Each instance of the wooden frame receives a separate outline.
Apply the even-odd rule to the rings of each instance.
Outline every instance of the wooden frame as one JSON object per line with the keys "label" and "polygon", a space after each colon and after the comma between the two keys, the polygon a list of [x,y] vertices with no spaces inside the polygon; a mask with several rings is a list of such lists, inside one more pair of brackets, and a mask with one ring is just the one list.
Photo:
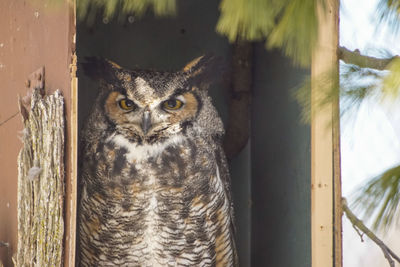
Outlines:
{"label": "wooden frame", "polygon": [[[342,267],[341,214],[341,190],[340,167],[339,103],[338,92],[335,88],[338,84],[338,59],[337,55],[338,41],[338,16],[339,0],[330,0],[325,2],[325,6],[319,3],[318,9],[319,29],[318,41],[313,55],[312,66],[312,121],[311,130],[312,146],[312,164],[311,168],[312,178],[311,191],[312,213],[311,217],[312,225],[312,267]],[[330,95],[332,103],[323,106],[319,105],[320,98]],[[336,92],[337,97],[332,97],[332,92]]]}

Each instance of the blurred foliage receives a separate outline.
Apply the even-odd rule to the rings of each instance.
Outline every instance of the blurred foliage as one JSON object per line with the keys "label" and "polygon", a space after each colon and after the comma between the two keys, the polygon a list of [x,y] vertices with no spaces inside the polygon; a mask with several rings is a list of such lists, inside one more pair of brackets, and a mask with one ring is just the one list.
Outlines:
{"label": "blurred foliage", "polygon": [[[382,96],[382,79],[387,76],[388,71],[381,71],[365,68],[361,68],[357,65],[347,64],[340,62],[340,72],[339,84],[332,84],[332,81],[336,81],[337,71],[333,70],[323,74],[311,81],[310,77],[305,78],[302,84],[293,90],[293,96],[302,108],[301,117],[301,122],[311,124],[311,114],[321,110],[335,102],[340,98],[340,115],[343,116],[348,113],[356,114],[359,107],[364,100],[369,99],[380,100]],[[312,81],[318,89],[315,93],[314,101],[311,101],[311,87]]]}
{"label": "blurred foliage", "polygon": [[[301,121],[307,124],[311,124],[311,118],[313,114],[322,110],[329,105],[338,100],[339,93],[340,89],[338,84],[332,84],[332,81],[336,81],[337,74],[337,70],[332,70],[319,76],[312,80],[310,76],[305,78],[300,86],[293,89],[292,95],[299,104],[302,109],[301,114]],[[314,96],[311,102],[312,97],[311,94],[312,92],[311,87],[314,86],[319,89],[313,92]]]}
{"label": "blurred foliage", "polygon": [[[348,113],[352,116],[357,115],[358,108],[364,101],[369,100],[376,102],[388,99],[393,101],[399,97],[399,70],[399,63],[397,58],[391,64],[388,71],[378,71],[371,69],[364,69],[354,65],[345,65],[344,69],[341,74],[341,115]],[[360,210],[364,218],[371,220],[373,229],[386,231],[394,222],[398,221],[398,206],[400,198],[400,165],[390,169],[379,175],[370,179],[356,191],[352,202],[352,206]]]}
{"label": "blurred foliage", "polygon": [[[266,40],[266,48],[278,48],[283,50],[284,54],[292,58],[294,63],[304,67],[309,66],[311,59],[311,52],[317,39],[318,25],[316,11],[316,6],[318,2],[324,3],[324,0],[222,0],[220,6],[221,14],[216,26],[217,32],[225,36],[232,42],[237,40],[250,41]],[[116,17],[123,21],[127,15],[134,15],[140,18],[147,10],[152,10],[156,16],[170,16],[176,14],[177,5],[176,0],[77,0],[77,16],[79,20],[86,20],[88,24],[93,24],[97,15],[102,14],[105,19],[111,19]]]}
{"label": "blurred foliage", "polygon": [[[317,39],[318,30],[317,9],[317,3],[324,9],[326,0],[221,0],[220,8],[221,14],[216,26],[216,31],[225,36],[232,42],[237,40],[252,41],[266,40],[266,48],[279,48],[298,65],[305,67],[309,66],[311,59],[311,53]],[[109,20],[116,17],[122,21],[129,15],[134,15],[139,18],[150,10],[157,16],[174,16],[177,11],[177,0],[76,0],[77,8],[77,19],[86,20],[89,24],[93,24],[97,15],[102,14],[105,19]],[[388,22],[397,29],[399,24],[400,0],[380,0],[378,11],[381,21]],[[50,1],[61,1],[59,0],[46,0]]]}
{"label": "blurred foliage", "polygon": [[288,56],[301,66],[306,67],[310,65],[311,61],[311,54],[317,40],[318,29],[317,6],[317,0],[293,0],[288,3],[285,6],[281,16],[277,18],[277,23],[271,32],[267,39],[267,48],[282,48],[286,56]]}
{"label": "blurred foliage", "polygon": [[383,85],[382,89],[385,97],[387,98],[394,99],[398,99],[400,95],[400,58],[396,56],[389,65],[388,70],[389,71],[388,75],[384,77],[383,81]]}
{"label": "blurred foliage", "polygon": [[[386,71],[381,71],[365,68],[361,68],[356,65],[341,64],[340,86],[341,104],[341,115],[347,113],[353,117],[357,114],[358,108],[364,101],[371,101],[377,103],[389,104],[391,102],[381,102],[388,100],[393,102],[398,101],[400,90],[400,59],[394,56]],[[391,225],[399,220],[400,182],[400,165],[390,169],[375,177],[368,179],[354,194],[352,205],[360,211],[365,219],[369,219],[374,230],[378,230],[387,231]],[[385,57],[390,56],[386,53]]]}
{"label": "blurred foliage", "polygon": [[382,79],[387,75],[387,71],[382,71],[366,68],[360,68],[358,65],[346,64],[342,62],[340,65],[340,87],[341,109],[341,117],[350,111],[353,114],[357,113],[359,107],[364,100],[371,99],[378,102],[382,97]]}
{"label": "blurred foliage", "polygon": [[373,178],[369,181],[355,193],[356,197],[353,206],[362,210],[365,218],[372,219],[374,230],[382,229],[383,230],[387,230],[399,216],[399,211],[398,207],[400,199],[400,165],[392,168]]}
{"label": "blurred foliage", "polygon": [[382,24],[380,25],[385,24],[389,25],[395,34],[399,32],[400,26],[400,0],[380,0],[378,5],[377,14],[381,23]]}
{"label": "blurred foliage", "polygon": [[[398,207],[400,199],[400,165],[390,169],[379,175],[370,179],[355,192],[355,197],[352,202],[352,206],[359,209],[363,214],[364,218],[371,220],[373,229],[386,231],[395,222],[399,222],[399,209]],[[352,111],[350,115],[354,116],[358,110],[358,108],[363,101],[370,99],[375,102],[385,100],[394,101],[399,99],[400,79],[399,80],[400,66],[400,60],[395,58],[389,67],[390,71],[385,71],[365,70],[359,73],[363,84],[359,81],[354,83],[347,92],[350,93],[342,97],[342,101],[349,101],[343,105],[342,112]],[[345,86],[342,87],[341,91],[346,92]]]}
{"label": "blurred foliage", "polygon": [[231,42],[238,40],[262,40],[270,33],[276,24],[275,19],[282,11],[285,4],[287,4],[288,0],[277,1],[265,0],[253,0],[249,1],[237,0],[223,0],[220,5],[221,14],[216,28],[218,32],[228,37]]}
{"label": "blurred foliage", "polygon": [[249,1],[245,0],[222,0],[221,7],[221,16],[217,24],[217,32],[228,37],[228,39],[232,42],[238,39],[247,41],[266,40],[266,48],[279,48],[283,50],[284,54],[293,59],[294,63],[304,67],[309,66],[311,59],[311,52],[317,39],[318,28],[317,13],[316,7],[318,2],[324,3],[322,0],[253,0]]}
{"label": "blurred foliage", "polygon": [[130,15],[134,15],[141,18],[148,10],[152,10],[156,16],[172,16],[176,14],[176,0],[76,0],[77,10],[77,16],[78,20],[86,20],[88,24],[93,24],[97,14],[101,13],[105,19],[110,19],[117,17],[121,20]]}
{"label": "blurred foliage", "polygon": [[[312,104],[316,104],[315,102],[311,103],[311,80],[310,76],[307,76],[303,81],[301,85],[298,87],[293,88],[292,92],[292,96],[298,103],[301,108],[301,112],[300,117],[301,122],[305,124],[311,124],[311,111],[316,109],[312,109]],[[317,104],[322,106],[322,103]]]}

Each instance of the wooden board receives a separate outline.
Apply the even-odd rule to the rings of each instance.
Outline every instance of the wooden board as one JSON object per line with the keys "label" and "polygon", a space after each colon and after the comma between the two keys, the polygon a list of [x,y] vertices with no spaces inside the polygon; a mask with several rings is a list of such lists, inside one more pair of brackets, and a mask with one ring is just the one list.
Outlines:
{"label": "wooden board", "polygon": [[312,118],[312,182],[311,186],[312,202],[312,267],[320,267],[341,266],[341,219],[340,202],[340,163],[339,130],[339,118],[338,99],[334,99],[330,104],[325,105],[321,108],[317,103],[319,98],[333,91],[330,89],[337,84],[338,74],[338,60],[337,56],[338,38],[338,10],[339,2],[336,0],[330,0],[325,2],[326,6],[324,10],[321,5],[319,8],[319,33],[318,42],[313,55],[312,66],[312,101],[313,105]]}

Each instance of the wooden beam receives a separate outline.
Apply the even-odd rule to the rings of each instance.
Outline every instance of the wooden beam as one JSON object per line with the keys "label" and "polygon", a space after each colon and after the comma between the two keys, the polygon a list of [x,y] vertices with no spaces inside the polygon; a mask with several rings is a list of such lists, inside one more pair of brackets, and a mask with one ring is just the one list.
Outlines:
{"label": "wooden beam", "polygon": [[[336,205],[340,204],[340,198],[336,199],[341,195],[340,186],[340,156],[339,133],[339,119],[338,96],[329,104],[322,107],[318,105],[313,105],[311,130],[312,132],[312,182],[311,186],[312,202],[312,267],[338,267],[342,266],[341,245],[341,209]],[[339,0],[327,0],[324,7],[320,3],[318,7],[319,29],[318,41],[313,55],[312,64],[312,102],[315,103],[323,96],[332,92],[332,88],[338,84],[338,59],[337,55],[338,41],[338,14]],[[324,85],[321,84],[321,77],[330,77],[328,87],[326,84],[327,80],[324,78]]]}

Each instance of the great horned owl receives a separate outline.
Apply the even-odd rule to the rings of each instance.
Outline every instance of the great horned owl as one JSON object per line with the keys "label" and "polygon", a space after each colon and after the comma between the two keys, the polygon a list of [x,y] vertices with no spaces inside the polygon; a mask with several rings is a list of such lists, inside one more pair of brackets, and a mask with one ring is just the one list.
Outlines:
{"label": "great horned owl", "polygon": [[229,173],[221,142],[224,132],[222,122],[207,93],[206,82],[210,77],[220,75],[214,66],[216,59],[207,55],[191,62],[179,72],[165,72],[125,69],[107,60],[91,58],[82,67],[89,77],[100,80],[100,92],[95,102],[94,107],[83,130],[80,181],[78,261],[81,266],[238,266],[235,248]]}

